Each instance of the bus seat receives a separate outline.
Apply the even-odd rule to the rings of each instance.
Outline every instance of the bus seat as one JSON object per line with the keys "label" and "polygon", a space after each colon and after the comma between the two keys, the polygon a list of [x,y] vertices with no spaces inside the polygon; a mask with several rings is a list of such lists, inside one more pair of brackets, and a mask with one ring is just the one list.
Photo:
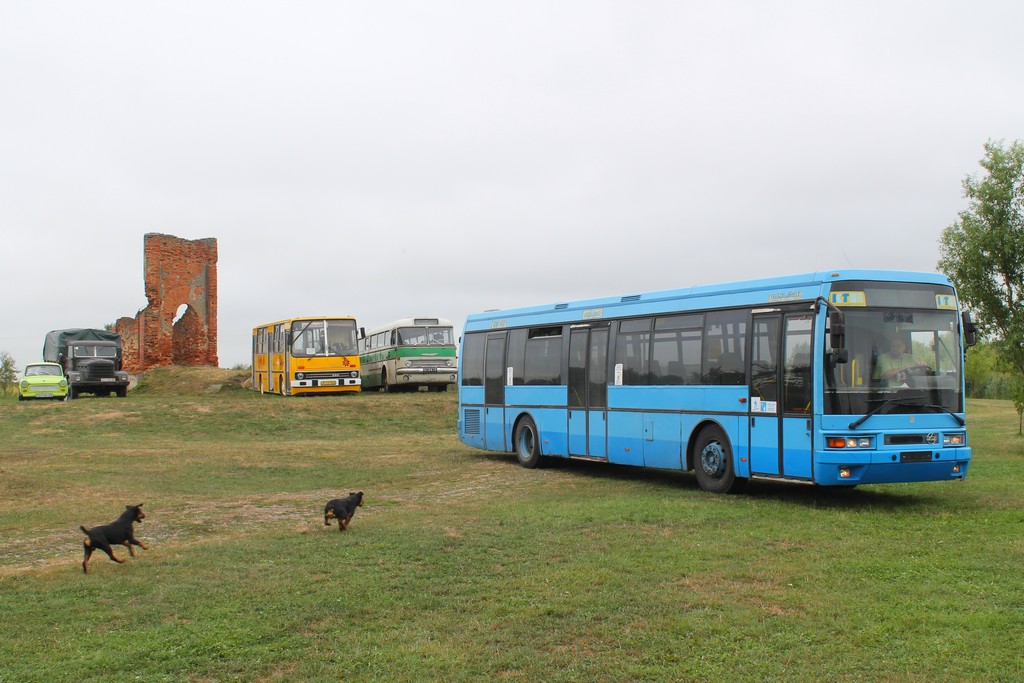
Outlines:
{"label": "bus seat", "polygon": [[691,384],[696,385],[701,383],[701,367],[699,363],[694,364],[684,364],[684,384]]}
{"label": "bus seat", "polygon": [[725,384],[741,384],[745,375],[742,356],[737,352],[725,352],[719,357],[718,376],[718,383]]}
{"label": "bus seat", "polygon": [[736,372],[743,373],[743,365],[742,358],[738,352],[724,352],[719,358],[719,368],[721,372]]}
{"label": "bus seat", "polygon": [[871,386],[880,386],[886,384],[881,379],[875,376],[877,371],[879,354],[878,348],[876,346],[872,346],[870,357],[870,363],[868,377],[870,377]]}
{"label": "bus seat", "polygon": [[684,383],[684,373],[682,361],[669,361],[667,364],[667,374],[665,378],[665,384],[680,385]]}
{"label": "bus seat", "polygon": [[650,384],[661,384],[665,383],[661,370],[661,366],[660,362],[656,360],[652,360],[650,363],[649,374],[649,380]]}

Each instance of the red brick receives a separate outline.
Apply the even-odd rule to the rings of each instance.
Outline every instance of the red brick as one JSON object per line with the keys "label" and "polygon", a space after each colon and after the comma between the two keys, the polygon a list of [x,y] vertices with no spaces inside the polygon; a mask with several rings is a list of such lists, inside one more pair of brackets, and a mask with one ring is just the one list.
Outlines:
{"label": "red brick", "polygon": [[[171,364],[190,366],[217,366],[217,239],[186,240],[169,235],[150,233],[144,236],[144,258],[145,292],[149,305],[140,311],[135,318],[123,317],[113,324],[113,329],[122,336],[124,347],[124,369],[133,373]],[[174,319],[182,303],[189,307],[176,324]]]}

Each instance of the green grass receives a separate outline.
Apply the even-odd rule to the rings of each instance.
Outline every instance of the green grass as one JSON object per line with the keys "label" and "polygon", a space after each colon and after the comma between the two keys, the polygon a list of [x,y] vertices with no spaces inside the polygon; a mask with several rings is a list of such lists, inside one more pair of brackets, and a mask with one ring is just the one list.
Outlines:
{"label": "green grass", "polygon": [[[679,680],[1012,681],[1024,670],[1024,533],[1024,446],[1010,402],[973,401],[968,422],[975,458],[966,482],[865,487],[844,491],[757,483],[739,497],[701,493],[690,475],[573,462],[529,472],[512,458],[465,448],[455,438],[455,394],[372,394],[306,399],[263,396],[237,389],[238,372],[222,378],[170,370],[153,374],[125,399],[83,399],[66,403],[0,402],[0,681],[377,681],[656,681]],[[110,522],[126,504],[141,502],[149,514],[136,533],[151,548],[119,566],[98,553],[83,576],[79,526]],[[348,532],[322,526],[322,506],[328,498],[359,489],[367,495]],[[195,385],[225,382],[216,394]]]}

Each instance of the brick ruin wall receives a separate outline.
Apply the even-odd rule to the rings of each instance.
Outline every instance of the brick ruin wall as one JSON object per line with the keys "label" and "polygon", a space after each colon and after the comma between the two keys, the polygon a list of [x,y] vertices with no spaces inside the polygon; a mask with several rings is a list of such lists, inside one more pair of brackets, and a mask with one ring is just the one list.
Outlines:
{"label": "brick ruin wall", "polygon": [[[187,240],[169,235],[150,233],[144,237],[144,262],[145,292],[149,305],[134,318],[122,317],[114,323],[113,330],[121,335],[124,348],[124,367],[130,374],[172,364],[190,366],[217,366],[217,243],[215,238]],[[175,323],[178,310],[184,304],[188,306],[184,313]]]}

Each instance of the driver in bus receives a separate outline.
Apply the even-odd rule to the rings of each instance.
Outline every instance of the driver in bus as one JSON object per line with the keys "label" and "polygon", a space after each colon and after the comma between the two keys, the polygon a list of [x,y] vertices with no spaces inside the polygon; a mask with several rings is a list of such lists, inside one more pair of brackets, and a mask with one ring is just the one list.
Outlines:
{"label": "driver in bus", "polygon": [[915,361],[912,355],[906,352],[906,344],[902,336],[895,336],[891,339],[889,350],[879,356],[875,372],[875,377],[891,386],[906,386],[910,373],[917,369],[928,368],[928,364],[922,361]]}

